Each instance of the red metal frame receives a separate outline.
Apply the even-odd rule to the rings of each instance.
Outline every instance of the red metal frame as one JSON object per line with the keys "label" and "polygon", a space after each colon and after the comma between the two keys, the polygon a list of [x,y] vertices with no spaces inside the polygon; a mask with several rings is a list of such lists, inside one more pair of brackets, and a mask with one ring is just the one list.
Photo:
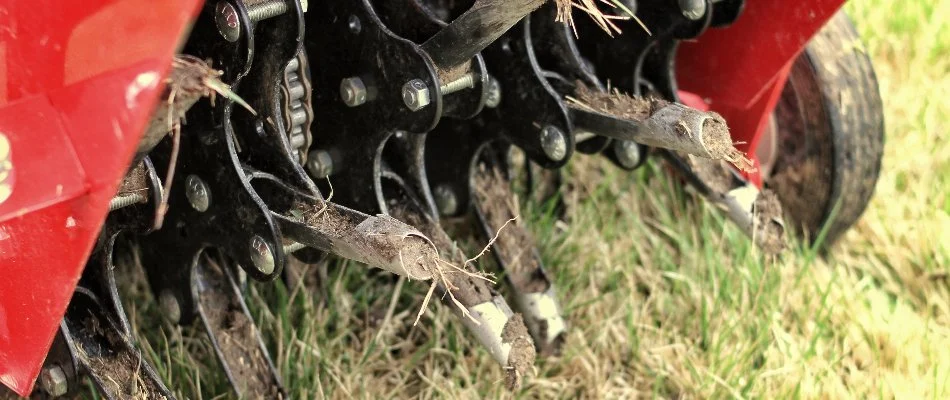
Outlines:
{"label": "red metal frame", "polygon": [[[108,204],[124,174],[155,101],[172,57],[203,0],[96,0],[29,2],[14,0],[0,0],[0,107],[0,135],[8,139],[11,170],[0,184],[12,185],[12,195],[0,203],[0,382],[22,395],[29,394],[107,212]],[[721,112],[731,124],[734,140],[746,142],[745,149],[753,149],[782,89],[792,59],[840,6],[844,0],[813,0],[794,2],[779,0],[749,0],[743,16],[729,29],[713,29],[695,42],[682,44],[677,59],[677,73],[684,100],[692,105]]]}
{"label": "red metal frame", "polygon": [[[755,150],[786,81],[793,61],[808,42],[845,2],[845,0],[818,0],[796,1],[770,0],[746,0],[745,8],[736,23],[724,29],[710,29],[695,41],[682,43],[677,54],[676,65],[677,80],[683,102],[694,107],[716,111],[728,121],[733,138],[740,150],[746,151],[751,158],[755,159]],[[761,186],[761,176],[757,173],[747,175],[752,180]]]}
{"label": "red metal frame", "polygon": [[13,167],[4,184],[12,184],[10,197],[0,203],[0,382],[23,396],[29,394],[103,222],[110,201],[127,168],[155,102],[172,56],[197,13],[201,0],[96,0],[35,2],[0,0],[0,97],[0,133],[9,141],[9,165]]}

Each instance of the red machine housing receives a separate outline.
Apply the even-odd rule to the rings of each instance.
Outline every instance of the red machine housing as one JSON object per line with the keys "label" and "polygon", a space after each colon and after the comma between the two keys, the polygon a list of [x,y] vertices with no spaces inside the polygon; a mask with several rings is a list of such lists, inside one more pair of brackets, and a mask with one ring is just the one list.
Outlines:
{"label": "red machine housing", "polygon": [[98,0],[33,2],[2,0],[0,4],[0,133],[7,141],[4,185],[8,185],[9,197],[0,204],[0,382],[22,395],[29,394],[102,225],[111,200],[126,170],[159,94],[171,59],[201,4],[200,0]]}
{"label": "red machine housing", "polygon": [[[203,2],[199,0],[100,0],[31,2],[0,0],[0,186],[5,185],[10,197],[4,199],[0,188],[0,382],[24,397],[29,394],[108,211],[108,207],[126,170],[161,90],[171,60]],[[735,141],[745,142],[746,149],[754,149],[787,77],[790,65],[807,42],[841,5],[844,0],[808,0],[794,3],[780,0],[749,0],[741,18],[729,29],[712,29],[695,42],[682,43],[677,60],[677,74],[683,100],[691,106],[718,111],[729,121]]]}

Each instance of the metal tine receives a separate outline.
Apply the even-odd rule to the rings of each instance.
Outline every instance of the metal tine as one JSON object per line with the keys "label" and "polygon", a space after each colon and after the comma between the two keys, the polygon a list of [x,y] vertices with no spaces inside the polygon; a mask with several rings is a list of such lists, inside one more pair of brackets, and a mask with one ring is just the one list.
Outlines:
{"label": "metal tine", "polygon": [[486,155],[474,173],[472,185],[472,198],[481,232],[488,240],[498,235],[494,245],[493,253],[514,293],[516,307],[524,315],[526,324],[533,337],[536,346],[542,355],[554,355],[559,354],[566,336],[567,324],[563,317],[552,280],[546,274],[535,242],[522,224],[517,222],[502,228],[507,221],[518,216],[517,199],[511,188],[511,182],[491,156]]}
{"label": "metal tine", "polygon": [[268,206],[282,233],[291,242],[284,245],[300,243],[312,248],[386,270],[411,279],[427,280],[435,277],[434,263],[439,257],[431,241],[418,230],[387,215],[372,216],[308,195],[290,187],[268,174],[257,172],[252,175],[252,185]]}
{"label": "metal tine", "polygon": [[774,194],[767,189],[760,189],[718,161],[689,156],[684,157],[669,151],[664,150],[659,153],[678,171],[709,201],[723,209],[727,217],[752,239],[755,244],[766,254],[774,255],[782,252],[786,246],[786,229],[780,205]]}
{"label": "metal tine", "polygon": [[215,350],[216,355],[238,397],[243,398],[287,399],[288,397],[256,325],[248,309],[234,276],[232,268],[223,262],[218,262],[206,252],[195,266],[192,284],[196,294],[198,313]]}
{"label": "metal tine", "polygon": [[[451,289],[451,294],[470,313],[471,317],[465,316],[455,305],[449,304],[449,309],[458,316],[466,327],[489,352],[498,363],[514,371],[519,367],[511,362],[516,359],[529,365],[533,364],[535,356],[533,343],[527,331],[522,331],[520,337],[513,339],[509,336],[503,335],[506,329],[513,330],[518,323],[514,320],[515,315],[504,298],[492,289],[488,281],[477,276],[480,273],[460,250],[435,217],[423,211],[425,208],[411,192],[402,178],[392,172],[384,171],[383,177],[387,183],[393,183],[395,194],[387,193],[387,198],[395,200],[389,208],[390,215],[397,219],[415,227],[432,240],[439,252],[441,257],[465,272],[448,268],[449,281],[456,287]],[[435,293],[447,303],[450,298],[444,285],[439,284]],[[514,377],[509,375],[509,379],[518,379]]]}
{"label": "metal tine", "polygon": [[102,396],[109,400],[140,399],[175,399],[173,395],[160,379],[154,368],[132,344],[94,293],[82,287],[78,287],[64,317],[62,331],[67,340],[75,345],[70,347],[74,357],[80,367],[92,380]]}

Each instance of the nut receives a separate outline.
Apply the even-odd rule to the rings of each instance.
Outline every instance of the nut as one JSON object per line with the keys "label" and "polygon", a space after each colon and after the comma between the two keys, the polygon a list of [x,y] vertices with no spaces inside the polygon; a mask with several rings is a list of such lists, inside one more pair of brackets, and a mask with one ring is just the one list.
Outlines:
{"label": "nut", "polygon": [[419,79],[413,79],[405,84],[402,89],[403,99],[406,106],[412,111],[417,111],[427,106],[431,103],[430,92],[428,87],[425,82]]}

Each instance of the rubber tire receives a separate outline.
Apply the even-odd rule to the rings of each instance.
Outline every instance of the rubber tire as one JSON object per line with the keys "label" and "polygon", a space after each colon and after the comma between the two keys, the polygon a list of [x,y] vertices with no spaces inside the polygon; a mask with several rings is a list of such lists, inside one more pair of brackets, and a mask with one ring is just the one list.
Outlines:
{"label": "rubber tire", "polygon": [[851,21],[843,11],[839,11],[811,41],[794,63],[788,80],[775,110],[777,154],[770,176],[766,178],[765,185],[775,190],[788,216],[800,234],[814,243],[823,228],[828,230],[821,246],[830,246],[859,219],[869,203],[879,176],[885,140],[883,106],[876,77],[870,60],[860,43],[860,39]]}

